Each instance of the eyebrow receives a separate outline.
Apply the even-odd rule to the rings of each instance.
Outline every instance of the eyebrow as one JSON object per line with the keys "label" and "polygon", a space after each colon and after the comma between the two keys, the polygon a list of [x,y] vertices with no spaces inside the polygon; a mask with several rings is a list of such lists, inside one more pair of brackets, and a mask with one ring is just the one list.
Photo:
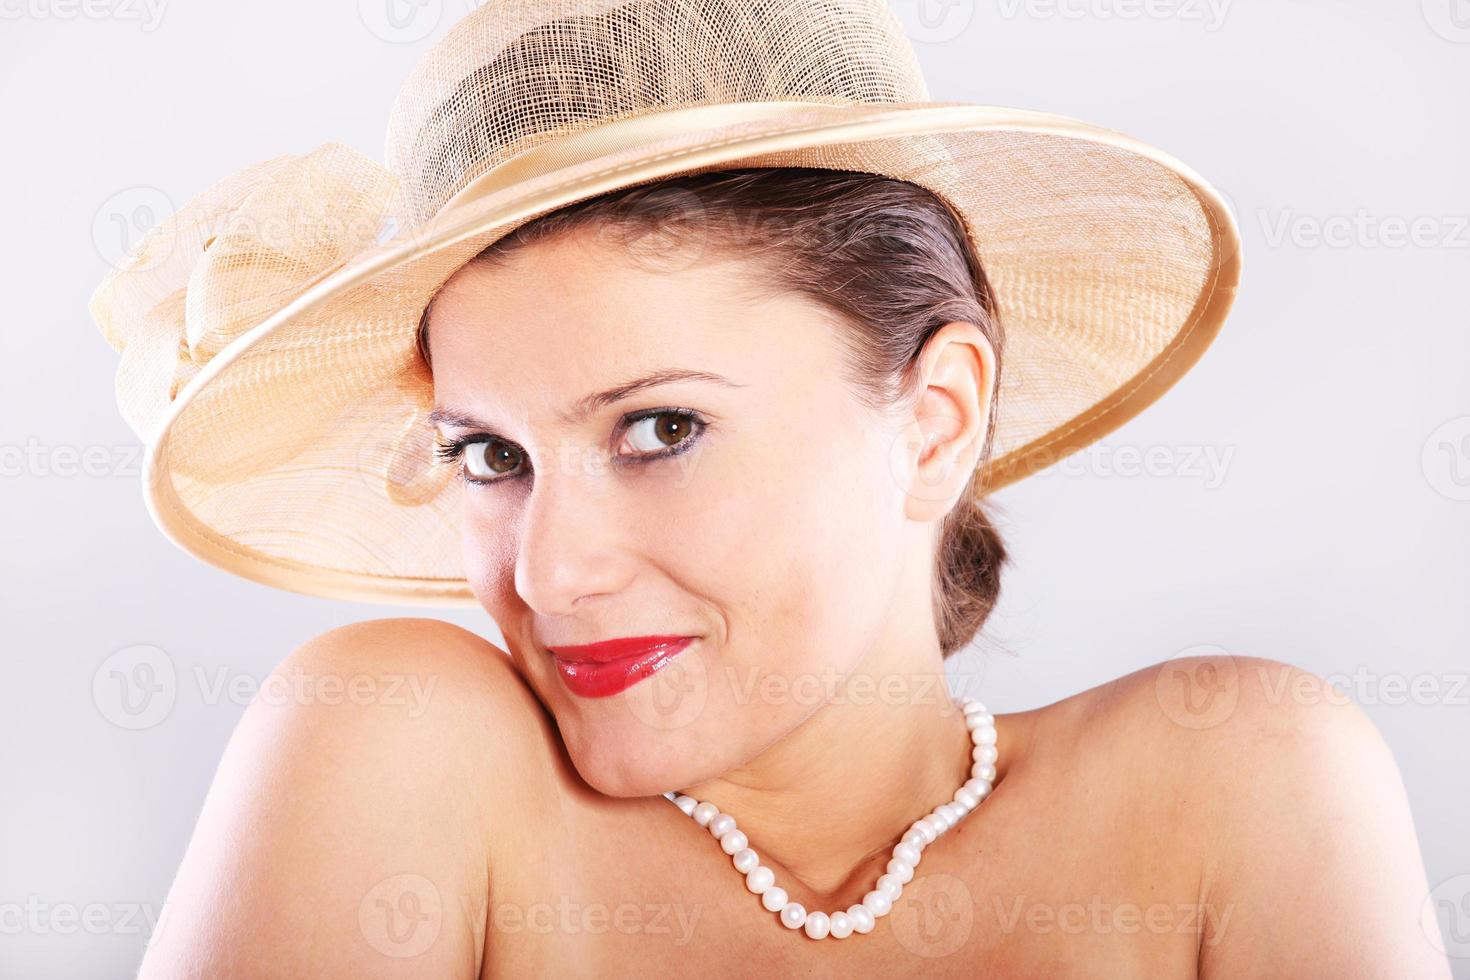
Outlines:
{"label": "eyebrow", "polygon": [[[576,425],[583,422],[594,413],[649,388],[673,383],[695,381],[718,384],[728,387],[747,387],[718,374],[697,370],[670,368],[659,370],[649,374],[585,396],[577,401],[570,409],[559,411],[556,416],[565,424]],[[464,412],[448,408],[435,408],[429,415],[429,423],[469,429],[492,429],[490,425]]]}

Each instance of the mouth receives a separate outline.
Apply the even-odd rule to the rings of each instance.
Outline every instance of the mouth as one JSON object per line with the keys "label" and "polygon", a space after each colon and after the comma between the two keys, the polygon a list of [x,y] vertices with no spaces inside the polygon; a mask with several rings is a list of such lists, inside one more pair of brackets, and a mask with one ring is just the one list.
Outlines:
{"label": "mouth", "polygon": [[553,647],[549,648],[562,681],[572,693],[584,697],[606,697],[620,692],[652,675],[670,663],[698,637],[669,635],[630,637],[583,645]]}

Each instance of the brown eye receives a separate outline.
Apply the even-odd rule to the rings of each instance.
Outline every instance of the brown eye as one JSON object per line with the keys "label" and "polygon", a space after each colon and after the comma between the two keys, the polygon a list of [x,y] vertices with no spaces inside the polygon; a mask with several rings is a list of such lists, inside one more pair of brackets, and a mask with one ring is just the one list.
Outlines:
{"label": "brown eye", "polygon": [[679,416],[660,416],[656,421],[655,430],[656,436],[666,445],[675,445],[688,435],[690,428],[688,421]]}
{"label": "brown eye", "polygon": [[521,453],[511,445],[497,440],[491,440],[471,443],[464,448],[465,468],[470,477],[478,479],[493,479],[515,470],[521,461]]}
{"label": "brown eye", "polygon": [[627,438],[634,451],[640,453],[657,452],[688,440],[695,430],[696,422],[691,416],[681,413],[665,412],[636,420],[627,430]]}

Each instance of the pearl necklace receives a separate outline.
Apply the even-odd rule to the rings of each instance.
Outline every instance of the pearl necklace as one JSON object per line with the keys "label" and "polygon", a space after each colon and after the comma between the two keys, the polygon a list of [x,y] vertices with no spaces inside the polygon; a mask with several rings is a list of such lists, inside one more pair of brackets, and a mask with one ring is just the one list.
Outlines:
{"label": "pearl necklace", "polygon": [[923,849],[976,808],[990,793],[996,774],[997,751],[994,718],[980,701],[967,697],[959,700],[973,743],[971,777],[955,793],[952,801],[944,803],[912,824],[893,850],[885,872],[860,903],[830,914],[820,911],[807,912],[800,903],[788,900],[787,892],[776,885],[773,870],[764,866],[731,815],[719,811],[716,805],[673,792],[662,794],[699,825],[707,828],[726,854],[731,856],[734,868],[744,876],[747,889],[760,897],[764,908],[778,914],[780,923],[790,930],[803,929],[811,939],[843,939],[855,933],[865,934],[873,931],[877,919],[887,914],[900,896],[903,886],[912,880]]}

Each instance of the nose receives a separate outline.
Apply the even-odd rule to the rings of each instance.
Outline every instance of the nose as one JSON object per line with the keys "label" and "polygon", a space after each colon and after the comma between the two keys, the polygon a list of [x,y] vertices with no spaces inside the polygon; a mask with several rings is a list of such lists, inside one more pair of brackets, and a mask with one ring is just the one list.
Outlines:
{"label": "nose", "polygon": [[540,471],[525,502],[515,565],[515,587],[522,600],[535,612],[546,617],[570,615],[580,600],[620,592],[633,574],[633,563],[613,498],[598,478],[582,474],[547,474]]}

